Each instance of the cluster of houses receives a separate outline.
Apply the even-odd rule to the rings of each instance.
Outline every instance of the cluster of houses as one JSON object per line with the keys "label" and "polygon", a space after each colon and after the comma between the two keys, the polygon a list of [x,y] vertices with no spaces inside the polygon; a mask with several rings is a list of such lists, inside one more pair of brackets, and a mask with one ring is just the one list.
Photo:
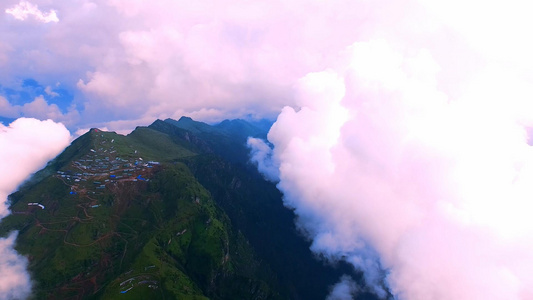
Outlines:
{"label": "cluster of houses", "polygon": [[[114,139],[109,140],[101,139],[98,144],[102,147],[96,147],[92,149],[84,156],[72,162],[69,168],[57,171],[56,177],[60,178],[67,184],[71,186],[70,194],[74,195],[81,191],[92,194],[97,194],[99,190],[104,190],[111,184],[120,181],[149,181],[150,169],[161,163],[156,161],[145,161],[134,149],[129,155],[119,154],[114,146]],[[28,203],[28,205],[36,205],[44,209],[44,206],[38,203]],[[98,205],[93,205],[92,208],[98,207]]]}
{"label": "cluster of houses", "polygon": [[73,183],[78,183],[92,181],[97,189],[104,189],[108,182],[123,181],[127,180],[132,181],[148,181],[148,179],[143,177],[140,173],[144,174],[147,168],[154,168],[152,167],[159,164],[159,162],[152,161],[144,162],[142,158],[132,159],[126,159],[118,157],[114,158],[107,157],[99,158],[95,155],[86,155],[85,157],[73,162],[72,167],[72,171],[57,171],[57,176],[63,178],[66,182]]}

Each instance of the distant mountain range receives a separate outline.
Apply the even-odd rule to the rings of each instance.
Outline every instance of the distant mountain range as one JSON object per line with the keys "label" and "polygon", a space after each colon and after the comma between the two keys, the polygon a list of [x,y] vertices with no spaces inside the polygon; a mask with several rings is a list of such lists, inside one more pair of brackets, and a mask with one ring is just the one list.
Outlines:
{"label": "distant mountain range", "polygon": [[[34,282],[34,299],[323,299],[342,274],[358,276],[351,267],[341,263],[334,267],[326,265],[310,252],[308,242],[295,230],[293,213],[282,206],[282,196],[273,184],[264,180],[248,161],[247,136],[265,138],[270,124],[266,122],[253,123],[242,120],[228,120],[216,125],[209,125],[183,116],[179,121],[169,119],[156,121],[148,127],[138,127],[128,136],[93,129],[78,138],[58,156],[9,197],[12,214],[0,222],[0,234],[5,237],[11,230],[19,230],[15,249],[29,258],[29,266]],[[373,299],[370,295],[362,294],[360,299]]]}

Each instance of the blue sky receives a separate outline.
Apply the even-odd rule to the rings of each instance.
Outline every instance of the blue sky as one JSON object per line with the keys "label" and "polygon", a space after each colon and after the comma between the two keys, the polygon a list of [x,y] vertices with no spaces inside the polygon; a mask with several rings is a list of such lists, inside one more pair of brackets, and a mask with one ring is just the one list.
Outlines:
{"label": "blue sky", "polygon": [[64,114],[66,112],[68,107],[72,104],[74,97],[67,89],[62,88],[60,83],[58,82],[52,86],[51,85],[45,86],[42,85],[34,79],[30,78],[22,79],[19,87],[6,87],[0,86],[0,95],[4,96],[12,105],[23,105],[33,101],[36,97],[41,96],[50,104],[56,104]]}

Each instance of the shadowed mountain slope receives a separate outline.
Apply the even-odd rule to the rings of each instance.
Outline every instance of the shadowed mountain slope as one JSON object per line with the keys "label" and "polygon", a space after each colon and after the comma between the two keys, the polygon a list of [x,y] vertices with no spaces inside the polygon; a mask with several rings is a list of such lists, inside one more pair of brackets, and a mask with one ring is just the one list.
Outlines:
{"label": "shadowed mountain slope", "polygon": [[[178,120],[157,120],[148,127],[139,127],[126,136],[94,129],[77,139],[58,156],[9,197],[12,214],[0,222],[0,233],[4,236],[14,229],[19,231],[16,249],[29,258],[29,268],[35,282],[34,299],[325,299],[330,287],[342,274],[354,272],[348,265],[326,266],[309,252],[309,245],[294,228],[294,214],[282,206],[282,196],[273,184],[264,180],[248,162],[246,139],[249,135],[264,138],[267,130],[242,120],[225,121],[213,126],[186,118]],[[373,299],[362,294],[362,299]]]}

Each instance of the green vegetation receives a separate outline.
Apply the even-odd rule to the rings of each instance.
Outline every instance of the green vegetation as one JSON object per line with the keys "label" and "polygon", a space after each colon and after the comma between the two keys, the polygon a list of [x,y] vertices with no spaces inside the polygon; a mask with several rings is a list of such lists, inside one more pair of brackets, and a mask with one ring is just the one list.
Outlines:
{"label": "green vegetation", "polygon": [[139,127],[127,136],[93,129],[76,140],[42,170],[9,197],[12,213],[0,222],[0,235],[6,236],[12,230],[19,230],[16,249],[29,258],[29,267],[35,282],[34,299],[316,299],[324,299],[328,289],[346,269],[336,270],[325,266],[314,258],[305,242],[293,227],[293,214],[282,206],[281,196],[273,184],[266,181],[247,163],[246,138],[249,134],[264,137],[267,132],[242,120],[224,122],[215,127],[183,117],[180,121],[158,120],[148,127]]}
{"label": "green vegetation", "polygon": [[[169,136],[148,128],[139,128],[127,137],[94,129],[78,139],[40,173],[41,180],[34,179],[10,197],[12,213],[0,223],[0,233],[5,235],[12,230],[20,230],[16,249],[29,257],[31,270],[36,280],[35,299],[62,299],[78,295],[84,298],[119,299],[208,299],[223,299],[247,291],[246,299],[272,295],[269,285],[256,276],[261,267],[251,248],[244,246],[245,240],[234,233],[229,218],[217,207],[204,187],[198,183],[186,165],[173,161],[197,154],[173,142]],[[229,251],[233,248],[244,249],[242,254],[233,256]],[[237,266],[256,266],[252,272],[248,269],[241,272]],[[235,287],[234,281],[242,284]]]}

